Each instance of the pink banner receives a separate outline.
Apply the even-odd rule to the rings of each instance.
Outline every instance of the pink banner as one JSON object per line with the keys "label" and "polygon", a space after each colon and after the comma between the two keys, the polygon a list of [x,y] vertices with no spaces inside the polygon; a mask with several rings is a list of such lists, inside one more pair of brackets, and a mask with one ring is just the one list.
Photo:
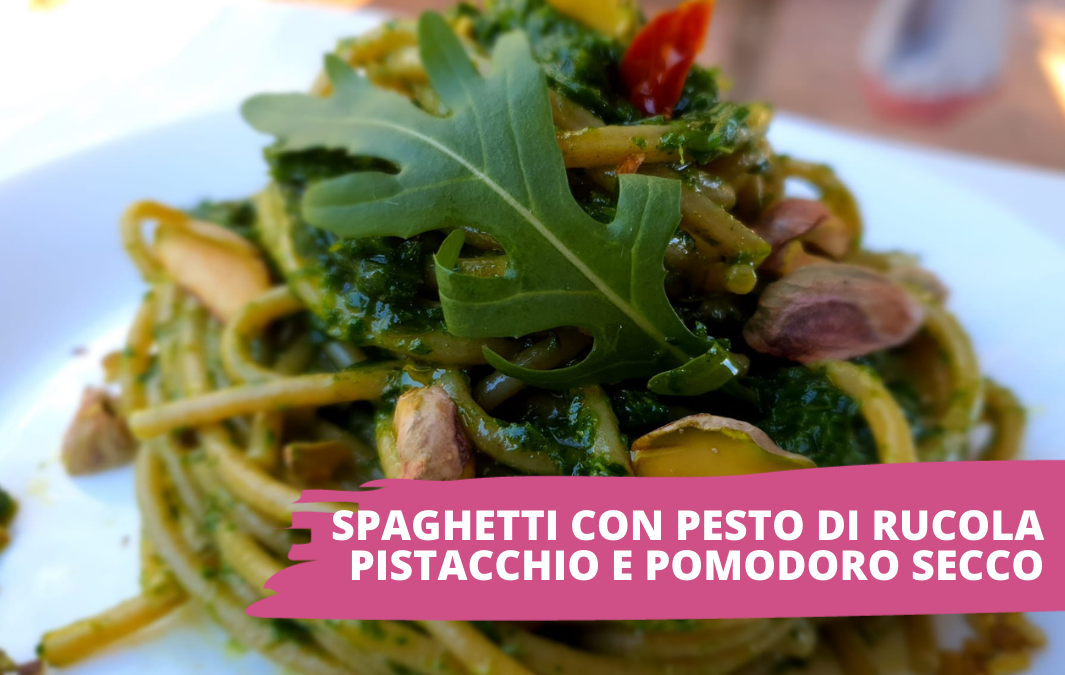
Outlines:
{"label": "pink banner", "polygon": [[311,529],[311,543],[293,547],[289,558],[301,562],[272,577],[266,587],[277,593],[248,609],[250,615],[275,618],[437,620],[559,620],[662,619],[961,613],[1065,610],[1065,511],[1062,507],[1065,461],[938,463],[849,467],[712,478],[640,478],[513,477],[449,482],[377,480],[358,492],[304,491],[301,501],[323,511],[295,513],[293,527]]}

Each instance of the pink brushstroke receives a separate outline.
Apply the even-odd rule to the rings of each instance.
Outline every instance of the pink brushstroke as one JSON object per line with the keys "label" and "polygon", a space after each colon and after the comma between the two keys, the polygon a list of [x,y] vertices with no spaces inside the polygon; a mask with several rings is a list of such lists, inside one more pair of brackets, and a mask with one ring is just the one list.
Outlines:
{"label": "pink brushstroke", "polygon": [[[332,513],[296,512],[293,527],[311,529],[311,543],[292,547],[290,559],[303,562],[273,576],[266,587],[277,593],[253,605],[247,613],[262,617],[315,619],[530,620],[666,619],[957,613],[1065,610],[1065,509],[1061,508],[1065,476],[1064,461],[1022,461],[1018,462],[966,462],[848,467],[717,478],[660,478],[512,477],[451,482],[373,481],[364,492],[304,491],[300,503],[347,502],[380,513],[381,525],[365,540],[334,541]],[[667,567],[654,582],[645,579],[646,550],[701,552],[715,548],[724,551],[791,550],[808,557],[814,551],[860,550],[867,560],[877,550],[889,549],[898,556],[899,574],[891,581],[817,580],[806,574],[795,580],[729,580],[678,580]],[[547,542],[542,519],[537,542],[526,540],[523,521],[515,521],[514,541],[504,541],[498,524],[495,541],[379,541],[390,509],[402,509],[410,529],[416,512],[454,510],[557,510],[557,540]],[[873,541],[873,509],[902,510],[957,511],[952,528],[965,510],[1002,511],[1006,531],[1014,530],[1024,509],[1036,510],[1045,541],[996,541],[992,539],[940,541],[929,535],[922,541]],[[597,553],[600,573],[592,580],[516,580],[435,580],[444,550],[459,550],[464,562],[477,550],[587,550]],[[751,519],[743,541],[703,541],[701,527],[678,542],[676,510],[796,510],[803,517],[804,531],[798,540],[781,542],[767,526],[765,541],[755,541]],[[631,535],[619,541],[577,541],[570,529],[572,515],[581,510],[662,510],[662,541],[633,541]],[[411,579],[378,581],[375,567],[352,582],[352,550],[438,550],[430,581],[420,580],[416,558]],[[982,580],[914,581],[912,554],[919,549],[984,552],[972,571],[984,572]],[[858,540],[817,541],[818,510],[860,511]],[[1012,553],[1034,549],[1043,560],[1039,578],[1024,582],[1013,574]],[[613,580],[613,549],[632,550],[632,581]],[[999,561],[999,570],[1011,572],[1009,581],[990,580],[983,562],[992,550],[1010,551],[1010,560]],[[495,572],[495,556],[481,568]],[[596,530],[596,520],[585,521],[585,530]],[[508,569],[522,571],[513,560]]]}

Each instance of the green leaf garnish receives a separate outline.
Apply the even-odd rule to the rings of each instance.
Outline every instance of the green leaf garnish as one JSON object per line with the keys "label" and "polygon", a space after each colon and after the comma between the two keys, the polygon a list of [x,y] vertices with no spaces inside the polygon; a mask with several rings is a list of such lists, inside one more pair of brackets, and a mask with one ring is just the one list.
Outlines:
{"label": "green leaf garnish", "polygon": [[454,271],[462,246],[462,232],[453,233],[437,253],[436,272],[447,330],[459,338],[514,337],[565,326],[581,327],[595,338],[591,352],[577,365],[546,371],[523,368],[486,349],[487,360],[501,371],[540,387],[566,387],[648,376],[677,367],[707,352],[715,343],[689,332],[672,308],[664,291],[664,253],[680,219],[680,182],[637,175],[620,176],[617,218],[605,226],[587,215],[572,197],[553,126],[545,77],[532,58],[525,35],[513,32],[497,41],[486,77],[479,74],[454,33],[439,14],[425,13],[418,22],[420,58],[448,114],[440,118],[421,109],[397,93],[376,88],[337,57],[326,57],[326,69],[334,91],[327,99],[301,94],[256,96],[245,103],[242,113],[252,126],[277,137],[280,151],[295,151],[318,147],[342,149],[352,155],[374,157],[394,164],[398,173],[358,172],[319,183],[304,194],[302,209],[308,223],[346,237],[388,236],[411,237],[424,232],[467,226],[494,236],[509,254],[506,274],[496,277],[473,277]]}
{"label": "green leaf garnish", "polygon": [[648,383],[648,388],[653,392],[664,395],[687,396],[697,396],[720,388],[738,374],[739,369],[730,357],[730,353],[715,342],[707,352],[672,370],[655,375]]}

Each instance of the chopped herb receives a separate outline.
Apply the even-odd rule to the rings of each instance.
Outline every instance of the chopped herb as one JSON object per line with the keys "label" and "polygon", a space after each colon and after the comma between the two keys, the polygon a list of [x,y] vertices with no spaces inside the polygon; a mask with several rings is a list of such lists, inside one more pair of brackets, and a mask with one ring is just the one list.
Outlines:
{"label": "chopped herb", "polygon": [[859,403],[838,389],[821,373],[802,367],[780,368],[768,376],[747,378],[744,383],[756,391],[761,418],[751,421],[765,432],[783,449],[806,456],[822,467],[877,463],[877,451],[870,431],[861,414]]}
{"label": "chopped herb", "polygon": [[204,200],[188,211],[189,215],[197,219],[210,222],[224,227],[252,241],[256,240],[255,224],[256,216],[253,204],[249,200],[227,201],[214,201]]}
{"label": "chopped herb", "polygon": [[272,630],[274,643],[289,641],[303,644],[310,643],[313,639],[308,628],[298,621],[289,619],[268,619]]}
{"label": "chopped herb", "polygon": [[2,488],[0,488],[0,526],[7,526],[13,519],[17,510],[17,504],[16,500]]}

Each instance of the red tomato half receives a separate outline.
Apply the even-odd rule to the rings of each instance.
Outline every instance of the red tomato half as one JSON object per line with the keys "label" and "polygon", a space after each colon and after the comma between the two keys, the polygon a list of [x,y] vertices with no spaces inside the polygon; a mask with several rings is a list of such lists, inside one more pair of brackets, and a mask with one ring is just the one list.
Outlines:
{"label": "red tomato half", "polygon": [[630,102],[649,116],[656,115],[669,116],[680,98],[686,78],[696,56],[705,42],[715,0],[687,0],[674,10],[660,14],[640,30],[628,48],[621,62],[620,73],[629,95]]}

